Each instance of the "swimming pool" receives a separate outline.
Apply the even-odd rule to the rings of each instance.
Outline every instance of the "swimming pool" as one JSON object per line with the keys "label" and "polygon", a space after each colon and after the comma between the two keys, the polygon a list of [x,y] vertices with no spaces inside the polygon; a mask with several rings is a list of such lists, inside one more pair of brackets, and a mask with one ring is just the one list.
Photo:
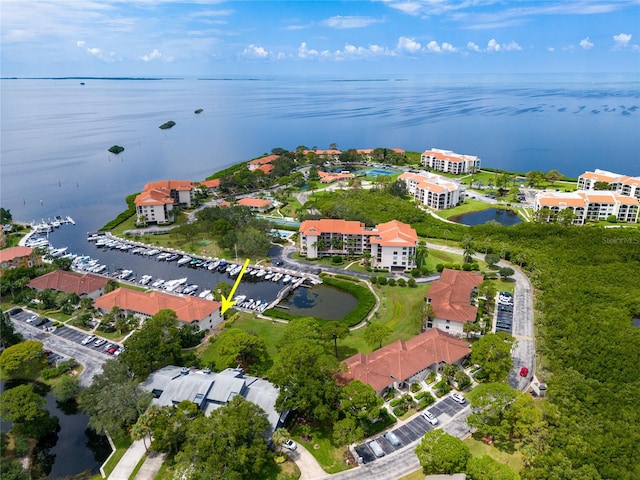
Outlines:
{"label": "swimming pool", "polygon": [[371,169],[366,169],[360,170],[354,173],[368,176],[375,177],[386,175],[392,175],[399,172],[400,171],[395,170],[391,170],[376,168],[369,168]]}

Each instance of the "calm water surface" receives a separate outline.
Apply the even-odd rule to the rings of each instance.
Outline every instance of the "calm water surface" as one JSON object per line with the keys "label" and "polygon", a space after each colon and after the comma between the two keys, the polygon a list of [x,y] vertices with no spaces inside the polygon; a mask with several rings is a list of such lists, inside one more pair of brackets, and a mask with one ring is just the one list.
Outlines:
{"label": "calm water surface", "polygon": [[[125,209],[124,196],[140,191],[148,181],[170,178],[200,180],[223,167],[258,156],[276,147],[292,149],[299,145],[326,149],[334,141],[341,148],[396,147],[418,152],[436,146],[479,156],[485,166],[521,171],[557,169],[569,176],[598,167],[640,176],[640,85],[634,77],[501,76],[485,77],[402,76],[354,81],[333,78],[299,77],[192,80],[84,80],[85,86],[78,80],[1,80],[1,203],[17,219],[26,221],[69,214],[87,230],[95,230]],[[126,147],[118,156],[106,152],[114,143]],[[177,125],[168,131],[157,127],[170,119]],[[196,108],[204,108],[203,114],[195,115]]]}
{"label": "calm water surface", "polygon": [[357,305],[357,299],[353,296],[329,286],[323,285],[319,285],[312,288],[297,288],[282,304],[290,314],[302,316],[311,316],[328,320],[337,320],[342,318],[354,309]]}
{"label": "calm water surface", "polygon": [[481,211],[468,213],[453,217],[450,218],[451,221],[471,226],[480,225],[492,221],[494,221],[506,226],[514,225],[522,222],[522,220],[515,211],[502,209],[491,208]]}

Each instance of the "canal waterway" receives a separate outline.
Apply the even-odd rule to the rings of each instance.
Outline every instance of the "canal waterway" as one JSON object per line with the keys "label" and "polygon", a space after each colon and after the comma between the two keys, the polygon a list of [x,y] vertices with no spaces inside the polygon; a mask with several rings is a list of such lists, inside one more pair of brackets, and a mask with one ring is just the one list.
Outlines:
{"label": "canal waterway", "polygon": [[[78,411],[74,405],[60,405],[50,391],[44,395],[45,405],[51,416],[56,416],[59,420],[59,430],[41,439],[34,451],[34,472],[40,472],[35,478],[57,479],[70,477],[83,472],[90,472],[95,475],[99,472],[99,468],[112,451],[105,436],[98,435],[88,427],[89,417]],[[20,381],[0,381],[0,392],[20,385]],[[3,421],[1,425],[3,432],[7,432],[11,427],[11,423]],[[43,385],[37,384],[36,391],[47,388]]]}
{"label": "canal waterway", "polygon": [[494,221],[506,226],[511,226],[522,222],[522,220],[515,211],[506,209],[489,208],[481,211],[467,213],[449,218],[451,221],[462,224],[471,226],[480,225],[489,222]]}

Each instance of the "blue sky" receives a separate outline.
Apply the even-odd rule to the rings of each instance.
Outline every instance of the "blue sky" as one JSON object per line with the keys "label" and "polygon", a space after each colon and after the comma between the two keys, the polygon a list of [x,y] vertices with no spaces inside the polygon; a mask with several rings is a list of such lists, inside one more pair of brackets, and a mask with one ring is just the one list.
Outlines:
{"label": "blue sky", "polygon": [[424,74],[600,72],[640,73],[640,0],[456,0],[256,1],[192,0],[0,0],[2,76],[173,76],[177,77],[291,73],[308,74]]}

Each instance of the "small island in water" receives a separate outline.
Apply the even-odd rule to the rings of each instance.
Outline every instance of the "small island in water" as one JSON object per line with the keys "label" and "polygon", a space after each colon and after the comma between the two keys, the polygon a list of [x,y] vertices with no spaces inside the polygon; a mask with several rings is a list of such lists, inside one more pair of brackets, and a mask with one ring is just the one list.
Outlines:
{"label": "small island in water", "polygon": [[173,127],[176,123],[173,121],[169,121],[163,124],[158,128],[162,129],[169,129]]}
{"label": "small island in water", "polygon": [[199,108],[194,111],[195,114],[199,114],[203,112],[203,109],[201,108]]}
{"label": "small island in water", "polygon": [[118,154],[124,151],[126,149],[123,147],[118,145],[114,145],[108,149],[108,151],[114,154]]}

